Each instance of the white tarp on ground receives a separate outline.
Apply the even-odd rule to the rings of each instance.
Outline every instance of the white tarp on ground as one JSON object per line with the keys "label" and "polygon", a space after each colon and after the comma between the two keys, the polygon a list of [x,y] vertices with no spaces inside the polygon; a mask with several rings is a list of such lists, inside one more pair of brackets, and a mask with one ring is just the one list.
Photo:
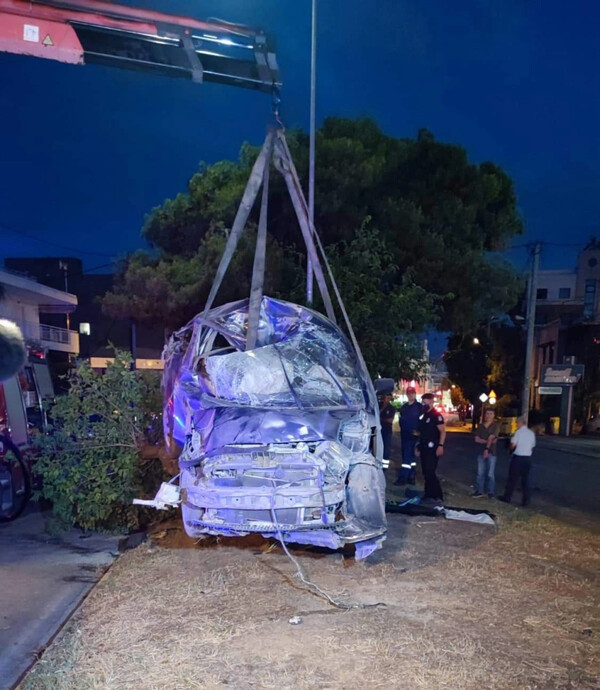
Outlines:
{"label": "white tarp on ground", "polygon": [[448,519],[467,521],[483,524],[496,525],[493,519],[489,514],[485,513],[472,514],[462,510],[456,510],[444,508],[443,511],[444,516]]}

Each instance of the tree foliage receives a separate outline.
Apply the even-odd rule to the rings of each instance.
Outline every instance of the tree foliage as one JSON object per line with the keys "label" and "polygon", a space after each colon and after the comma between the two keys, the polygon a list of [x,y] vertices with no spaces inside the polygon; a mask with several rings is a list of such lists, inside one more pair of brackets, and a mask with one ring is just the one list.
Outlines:
{"label": "tree foliage", "polygon": [[525,367],[525,341],[526,335],[524,329],[518,326],[504,324],[491,329],[490,373],[488,378],[489,386],[497,392],[499,397],[510,396],[520,400],[522,393],[523,378]]}
{"label": "tree foliage", "polygon": [[454,383],[459,386],[465,398],[476,405],[480,395],[488,390],[488,379],[490,372],[490,362],[487,354],[488,346],[487,340],[478,338],[476,343],[472,337],[454,336],[449,339],[449,348],[444,357],[448,372],[449,379]]}
{"label": "tree foliage", "polygon": [[[387,361],[396,361],[406,346],[405,363],[410,359],[406,335],[438,321],[440,328],[463,334],[483,319],[508,309],[516,300],[519,285],[512,270],[497,254],[522,229],[511,179],[493,163],[472,164],[462,147],[438,142],[424,129],[416,139],[398,139],[385,135],[371,119],[327,118],[317,134],[315,223],[343,287],[342,294],[353,317],[372,372],[386,371]],[[244,144],[237,162],[223,161],[202,167],[190,180],[186,191],[149,212],[141,232],[154,253],[135,253],[122,267],[115,291],[105,298],[104,309],[114,316],[128,316],[150,323],[178,326],[201,309],[216,271],[216,266],[258,149]],[[283,179],[273,170],[269,206],[269,244],[266,287],[268,294],[302,302],[304,262],[303,244]],[[245,237],[219,298],[223,301],[247,297],[252,265],[253,233]],[[308,137],[299,131],[288,134],[288,142],[302,180],[307,178]],[[250,227],[256,226],[259,203],[250,218]]]}
{"label": "tree foliage", "polygon": [[[103,309],[115,318],[131,318],[141,323],[160,324],[171,329],[181,326],[199,312],[207,299],[227,238],[227,232],[223,229],[214,229],[207,234],[196,251],[189,255],[163,253],[156,258],[142,251],[132,255],[117,276],[116,289],[104,296]],[[265,293],[275,297],[284,296],[288,299],[295,294],[302,280],[301,271],[291,251],[285,252],[272,236],[268,239],[265,275]],[[228,274],[218,294],[222,303],[247,297],[250,289],[256,232],[251,228],[242,237],[228,270]]]}
{"label": "tree foliage", "polygon": [[459,386],[467,399],[473,404],[477,404],[480,395],[493,389],[504,406],[510,402],[514,406],[521,397],[524,368],[525,342],[525,334],[522,328],[507,315],[502,319],[492,322],[466,336],[454,336],[449,339],[449,348],[444,357],[450,380]]}
{"label": "tree foliage", "polygon": [[397,274],[398,268],[393,262],[393,256],[380,232],[372,227],[368,218],[351,241],[342,240],[331,247],[329,254],[337,284],[344,299],[350,320],[372,374],[395,378],[416,378],[422,368],[420,343],[417,335],[434,322],[441,307],[441,301],[416,284],[411,274],[407,273],[399,280]]}
{"label": "tree foliage", "polygon": [[155,488],[162,471],[157,448],[155,453],[144,452],[148,445],[155,447],[162,429],[159,416],[161,409],[159,382],[153,372],[135,372],[130,370],[131,360],[129,354],[117,352],[113,363],[108,365],[104,374],[96,373],[85,360],[78,363],[70,378],[70,393],[58,398],[50,410],[52,426],[50,435],[37,437],[38,454],[34,470],[42,479],[41,495],[52,502],[54,516],[61,526],[74,525],[85,529],[106,530],[137,528],[144,512],[132,505],[132,498]]}

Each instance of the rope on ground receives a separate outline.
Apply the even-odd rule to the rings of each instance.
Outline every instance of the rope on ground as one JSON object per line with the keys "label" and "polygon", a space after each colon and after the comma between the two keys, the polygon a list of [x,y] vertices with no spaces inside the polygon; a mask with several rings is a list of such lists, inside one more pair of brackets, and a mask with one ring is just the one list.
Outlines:
{"label": "rope on ground", "polygon": [[277,531],[277,536],[285,553],[291,561],[296,569],[294,576],[300,580],[310,592],[324,599],[333,606],[339,609],[345,610],[364,609],[382,607],[387,605],[383,602],[378,602],[373,604],[355,603],[345,603],[333,597],[315,583],[307,578],[299,562],[288,549],[279,526],[275,510],[271,508],[272,519]]}

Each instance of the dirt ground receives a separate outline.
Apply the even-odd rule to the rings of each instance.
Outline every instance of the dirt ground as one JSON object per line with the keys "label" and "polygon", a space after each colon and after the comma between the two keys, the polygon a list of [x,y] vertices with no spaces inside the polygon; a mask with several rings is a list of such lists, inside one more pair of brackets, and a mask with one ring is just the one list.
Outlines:
{"label": "dirt ground", "polygon": [[[23,690],[111,689],[184,690],[191,688],[270,688],[278,690],[380,688],[517,689],[600,688],[600,534],[521,510],[494,504],[498,512],[498,528],[429,517],[389,516],[389,537],[383,548],[365,563],[357,563],[350,555],[303,547],[291,548],[308,577],[334,598],[363,608],[339,609],[312,593],[294,576],[295,567],[278,545],[257,537],[233,540],[210,538],[196,543],[184,536],[177,521],[160,525],[150,541],[120,557],[24,681]],[[454,495],[453,504],[468,505],[466,496]],[[289,622],[294,615],[303,619],[298,625]]]}

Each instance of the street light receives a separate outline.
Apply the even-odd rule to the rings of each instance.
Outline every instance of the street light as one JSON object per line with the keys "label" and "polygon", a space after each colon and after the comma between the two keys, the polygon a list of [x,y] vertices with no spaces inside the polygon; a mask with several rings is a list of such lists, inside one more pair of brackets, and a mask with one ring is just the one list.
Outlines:
{"label": "street light", "polygon": [[473,340],[473,345],[480,345],[480,342],[478,338],[476,337],[474,337]]}

